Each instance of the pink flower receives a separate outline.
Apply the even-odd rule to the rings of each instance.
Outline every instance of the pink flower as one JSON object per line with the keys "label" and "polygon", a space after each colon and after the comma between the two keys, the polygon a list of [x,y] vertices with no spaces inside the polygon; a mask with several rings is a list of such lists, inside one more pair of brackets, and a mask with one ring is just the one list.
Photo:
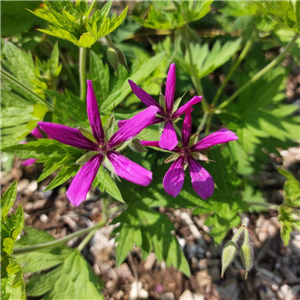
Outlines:
{"label": "pink flower", "polygon": [[[190,174],[192,181],[192,185],[197,194],[202,198],[206,199],[212,195],[214,190],[214,181],[210,174],[202,167],[198,160],[207,161],[207,157],[200,153],[200,151],[211,147],[215,145],[239,139],[236,134],[226,129],[222,129],[209,135],[198,142],[190,144],[191,130],[192,124],[191,113],[192,109],[190,108],[186,111],[182,129],[182,146],[175,147],[172,151],[175,153],[173,158],[174,162],[164,176],[163,183],[164,188],[167,193],[175,197],[179,194],[183,186],[184,180],[184,166],[188,165],[190,170]],[[158,141],[141,141],[142,145],[161,148]]]}
{"label": "pink flower", "polygon": [[[175,95],[176,81],[175,64],[173,63],[170,67],[168,72],[166,84],[165,97],[165,104],[162,106],[157,103],[150,95],[137,85],[133,81],[129,80],[129,83],[134,94],[147,106],[155,105],[159,109],[158,113],[159,117],[155,118],[152,124],[156,124],[158,123],[165,122],[163,132],[161,137],[159,143],[160,148],[170,150],[177,146],[178,142],[176,132],[174,128],[173,123],[177,118],[191,108],[191,106],[201,101],[203,96],[195,96],[189,101],[178,109],[174,107],[174,99]],[[126,120],[118,122],[119,128],[128,121]]]}
{"label": "pink flower", "polygon": [[138,134],[146,127],[152,123],[158,110],[156,106],[151,106],[144,111],[131,118],[125,125],[112,135],[112,136],[107,142],[102,125],[97,102],[92,85],[92,81],[87,79],[87,112],[92,131],[92,139],[87,138],[79,129],[69,127],[64,125],[45,122],[38,122],[41,129],[58,141],[71,146],[93,152],[95,153],[83,166],[74,178],[67,192],[67,196],[73,205],[78,206],[81,202],[85,200],[88,192],[101,164],[106,156],[112,165],[115,173],[119,176],[134,183],[145,186],[149,185],[152,179],[152,172],[135,163],[123,156],[114,149],[118,145],[132,138]]}

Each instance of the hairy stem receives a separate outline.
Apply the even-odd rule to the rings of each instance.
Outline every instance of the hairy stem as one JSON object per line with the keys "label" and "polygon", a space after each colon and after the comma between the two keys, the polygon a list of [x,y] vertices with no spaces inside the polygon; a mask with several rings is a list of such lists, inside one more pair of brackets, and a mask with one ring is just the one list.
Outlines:
{"label": "hairy stem", "polygon": [[227,106],[242,92],[255,82],[275,66],[284,58],[286,54],[291,48],[297,39],[299,35],[297,32],[292,39],[285,48],[282,53],[281,53],[271,62],[264,68],[255,75],[246,83],[240,88],[230,97],[216,108],[215,110],[223,109]]}
{"label": "hairy stem", "polygon": [[87,48],[80,47],[79,50],[79,68],[80,86],[80,96],[81,100],[85,101],[86,93],[86,62]]}
{"label": "hairy stem", "polygon": [[258,206],[265,207],[269,209],[274,209],[278,210],[279,206],[279,205],[269,203],[265,202],[248,201],[247,201],[246,204],[251,207],[252,206]]}

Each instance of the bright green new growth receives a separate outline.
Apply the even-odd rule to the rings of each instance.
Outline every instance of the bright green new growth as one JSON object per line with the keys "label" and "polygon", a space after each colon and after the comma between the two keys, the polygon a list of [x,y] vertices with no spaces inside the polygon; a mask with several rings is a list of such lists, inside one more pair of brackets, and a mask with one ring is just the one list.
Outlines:
{"label": "bright green new growth", "polygon": [[122,23],[126,16],[128,7],[127,6],[119,16],[114,15],[110,18],[108,15],[113,1],[108,2],[101,10],[98,10],[90,17],[96,2],[94,0],[89,7],[86,1],[76,1],[76,6],[69,0],[67,1],[44,1],[44,6],[41,8],[34,11],[28,10],[32,13],[50,23],[48,30],[42,29],[38,29],[40,31],[53,36],[67,40],[78,46],[78,47],[89,48],[100,38],[107,35],[117,28]]}
{"label": "bright green new growth", "polygon": [[179,28],[189,23],[200,19],[204,17],[210,10],[210,4],[214,1],[153,1],[148,14],[147,19],[144,20],[139,17],[135,16],[131,16],[135,21],[145,27],[161,30],[166,30]]}
{"label": "bright green new growth", "polygon": [[1,199],[1,294],[3,299],[15,299],[26,299],[22,268],[11,254],[13,253],[13,248],[16,241],[24,226],[24,218],[22,206],[19,206],[15,214],[11,214],[10,218],[6,216],[14,203],[17,193],[17,181],[15,181],[4,194]]}

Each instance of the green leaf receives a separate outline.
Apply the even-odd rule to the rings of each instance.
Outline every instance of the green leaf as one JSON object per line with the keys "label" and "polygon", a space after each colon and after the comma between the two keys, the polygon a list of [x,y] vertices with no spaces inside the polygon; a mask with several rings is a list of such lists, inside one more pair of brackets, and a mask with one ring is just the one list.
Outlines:
{"label": "green leaf", "polygon": [[103,165],[101,165],[95,179],[93,183],[93,186],[99,186],[99,188],[102,192],[106,192],[116,199],[122,202],[124,202],[124,201],[118,187],[109,174],[106,170]]}
{"label": "green leaf", "polygon": [[78,171],[80,166],[76,165],[72,165],[68,166],[63,166],[59,171],[57,175],[51,182],[44,191],[50,190],[55,188],[55,187],[59,186],[65,182],[70,178],[76,175]]}
{"label": "green leaf", "polygon": [[17,181],[14,181],[11,185],[2,196],[1,199],[1,220],[4,218],[6,218],[8,213],[14,202],[17,194]]}
{"label": "green leaf", "polygon": [[1,200],[1,295],[3,299],[25,299],[25,287],[21,268],[14,257],[12,255],[15,242],[22,230],[24,225],[24,214],[21,206],[19,206],[15,213],[10,215],[10,219],[7,215],[15,200],[17,193],[17,181],[15,181],[4,194]]}
{"label": "green leaf", "polygon": [[144,257],[149,254],[152,247],[156,256],[159,261],[165,261],[168,266],[174,266],[184,273],[185,275],[190,276],[190,272],[188,263],[181,250],[178,242],[175,236],[170,233],[174,228],[173,224],[168,219],[166,216],[150,208],[139,200],[132,197],[127,209],[121,215],[114,219],[113,224],[120,222],[120,226],[115,229],[114,234],[119,233],[115,241],[119,243],[116,248],[116,263],[118,267],[127,256],[128,252],[132,250],[134,244],[143,249]]}
{"label": "green leaf", "polygon": [[[28,296],[38,297],[46,294],[43,299],[104,299],[104,298],[101,292],[101,287],[100,280],[94,273],[90,265],[80,254],[76,249],[63,261],[63,263],[53,270],[47,273],[30,279],[26,290]],[[70,282],[72,284],[66,284],[66,282]]]}
{"label": "green leaf", "polygon": [[300,206],[300,196],[299,183],[290,172],[280,168],[277,168],[278,172],[282,175],[286,177],[287,179],[284,185],[284,201],[282,205],[287,205],[296,207]]}

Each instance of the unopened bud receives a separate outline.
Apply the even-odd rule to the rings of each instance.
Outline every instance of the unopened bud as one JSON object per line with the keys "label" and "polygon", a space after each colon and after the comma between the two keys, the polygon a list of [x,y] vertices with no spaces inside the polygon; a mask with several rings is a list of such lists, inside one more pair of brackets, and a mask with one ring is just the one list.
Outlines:
{"label": "unopened bud", "polygon": [[113,47],[109,47],[107,51],[107,57],[109,62],[116,71],[119,76],[118,65],[118,54],[115,48]]}
{"label": "unopened bud", "polygon": [[108,48],[107,52],[107,56],[108,60],[112,66],[116,71],[119,76],[119,72],[118,65],[119,63],[125,67],[126,68],[128,68],[126,60],[124,55],[122,51],[118,48],[112,45]]}
{"label": "unopened bud", "polygon": [[228,241],[225,246],[222,253],[222,266],[221,277],[223,278],[225,271],[229,265],[230,265],[234,258],[236,254],[238,247],[236,243],[236,242],[232,241]]}
{"label": "unopened bud", "polygon": [[247,229],[245,227],[244,237],[244,241],[241,247],[241,254],[242,262],[246,272],[245,273],[245,279],[247,279],[247,275],[249,270],[252,268],[253,264],[253,254],[252,247],[250,244],[249,237],[249,233]]}
{"label": "unopened bud", "polygon": [[129,145],[130,149],[137,153],[141,153],[146,151],[145,147],[141,144],[138,138],[133,138],[135,139],[132,139],[130,144]]}

